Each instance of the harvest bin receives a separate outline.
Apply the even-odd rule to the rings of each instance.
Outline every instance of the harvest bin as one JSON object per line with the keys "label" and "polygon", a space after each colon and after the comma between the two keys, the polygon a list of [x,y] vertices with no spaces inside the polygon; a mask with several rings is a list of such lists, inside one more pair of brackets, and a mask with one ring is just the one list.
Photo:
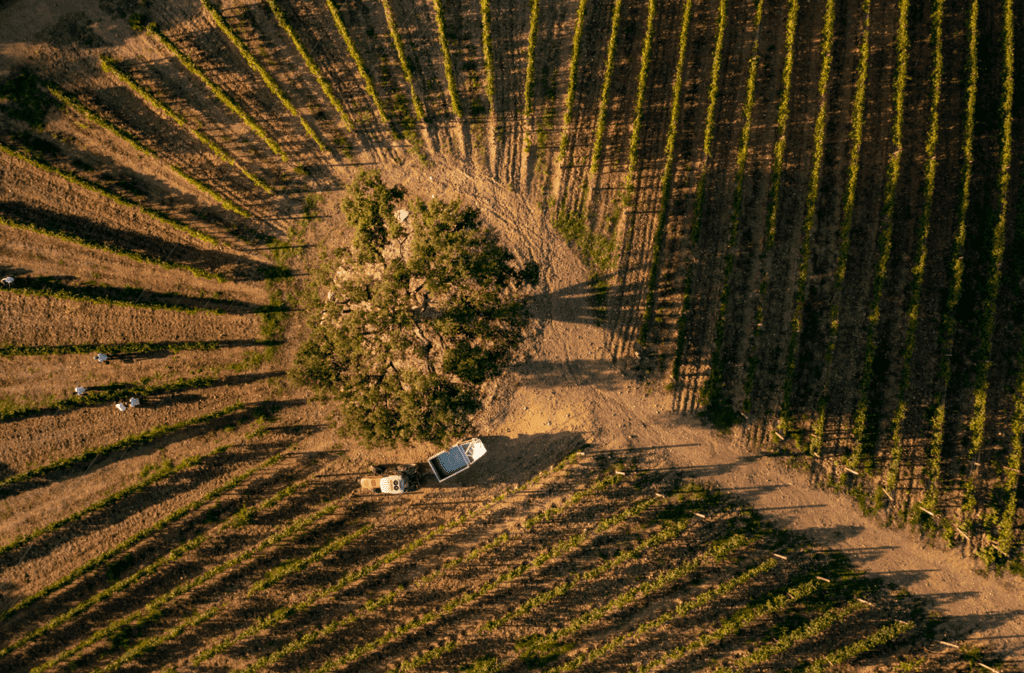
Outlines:
{"label": "harvest bin", "polygon": [[462,441],[446,451],[440,452],[430,457],[428,463],[440,483],[463,471],[486,454],[486,449],[482,441],[478,437]]}

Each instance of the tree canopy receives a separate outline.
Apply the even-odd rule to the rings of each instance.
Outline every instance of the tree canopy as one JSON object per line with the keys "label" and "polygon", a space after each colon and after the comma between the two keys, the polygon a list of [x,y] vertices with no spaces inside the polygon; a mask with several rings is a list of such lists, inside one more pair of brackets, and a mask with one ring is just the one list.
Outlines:
{"label": "tree canopy", "polygon": [[501,246],[494,232],[484,227],[478,210],[454,202],[414,201],[404,222],[394,212],[404,195],[400,188],[386,187],[377,173],[363,173],[350,185],[344,205],[349,225],[354,229],[351,247],[340,254],[341,265],[333,272],[326,301],[313,332],[298,352],[294,373],[299,380],[338,399],[345,431],[373,442],[425,440],[439,443],[461,436],[471,428],[470,418],[480,407],[480,384],[504,371],[524,337],[527,315],[524,286],[537,284],[540,269],[534,261],[519,266],[511,252]]}

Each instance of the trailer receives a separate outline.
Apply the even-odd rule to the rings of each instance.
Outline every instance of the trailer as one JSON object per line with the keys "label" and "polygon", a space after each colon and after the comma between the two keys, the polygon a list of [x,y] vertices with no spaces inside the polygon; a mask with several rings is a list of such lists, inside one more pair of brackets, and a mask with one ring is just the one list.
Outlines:
{"label": "trailer", "polygon": [[440,452],[430,457],[428,461],[430,467],[438,481],[442,482],[464,471],[486,454],[486,449],[482,441],[478,438],[471,438],[460,442],[448,450]]}
{"label": "trailer", "polygon": [[387,494],[396,494],[405,493],[410,490],[410,485],[408,479],[400,475],[391,475],[384,477],[365,477],[360,480],[360,484],[361,488]]}
{"label": "trailer", "polygon": [[399,494],[406,493],[419,489],[421,471],[420,465],[413,465],[385,466],[373,466],[374,476],[360,479],[361,488],[385,494]]}

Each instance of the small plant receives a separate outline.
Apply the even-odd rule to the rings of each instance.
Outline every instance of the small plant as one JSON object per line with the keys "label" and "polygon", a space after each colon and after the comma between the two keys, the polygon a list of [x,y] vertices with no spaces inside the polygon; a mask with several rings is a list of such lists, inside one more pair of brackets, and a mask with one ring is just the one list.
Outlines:
{"label": "small plant", "polygon": [[614,249],[614,242],[604,235],[591,231],[587,228],[584,216],[577,212],[561,208],[556,215],[552,224],[553,228],[567,241],[575,247],[586,266],[597,274],[608,271],[612,264]]}
{"label": "small plant", "polygon": [[439,43],[443,58],[444,68],[452,110],[456,118],[461,119],[463,115],[455,75],[455,70],[452,61],[445,31],[444,15],[440,0],[433,0]]}

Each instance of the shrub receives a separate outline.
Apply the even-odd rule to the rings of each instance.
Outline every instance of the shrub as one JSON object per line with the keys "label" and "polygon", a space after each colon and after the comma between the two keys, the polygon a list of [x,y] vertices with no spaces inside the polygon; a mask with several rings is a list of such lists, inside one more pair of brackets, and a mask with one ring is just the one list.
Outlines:
{"label": "shrub", "polygon": [[343,253],[326,305],[314,313],[320,320],[309,339],[300,347],[293,374],[300,381],[337,398],[345,430],[375,443],[417,440],[440,442],[462,435],[471,428],[469,418],[480,406],[480,384],[504,370],[524,336],[527,315],[522,286],[537,280],[538,268],[532,263],[517,271],[511,253],[499,245],[496,236],[482,225],[478,211],[447,202],[415,203],[413,215],[402,224],[391,214],[403,191],[385,186],[377,173],[362,173],[350,187],[344,203],[349,225],[355,230],[351,248]]}

